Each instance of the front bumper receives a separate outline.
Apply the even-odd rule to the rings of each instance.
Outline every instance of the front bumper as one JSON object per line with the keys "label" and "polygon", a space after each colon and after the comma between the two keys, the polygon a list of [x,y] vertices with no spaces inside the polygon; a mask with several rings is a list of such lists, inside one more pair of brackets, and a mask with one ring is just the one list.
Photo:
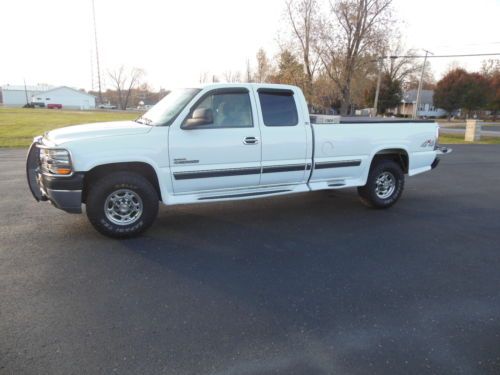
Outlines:
{"label": "front bumper", "polygon": [[26,167],[27,178],[29,187],[34,197],[38,201],[50,201],[56,207],[70,213],[82,213],[82,196],[84,173],[75,173],[71,176],[65,177],[50,176],[42,173],[39,162],[40,158],[40,138],[37,138],[30,147],[27,158]]}

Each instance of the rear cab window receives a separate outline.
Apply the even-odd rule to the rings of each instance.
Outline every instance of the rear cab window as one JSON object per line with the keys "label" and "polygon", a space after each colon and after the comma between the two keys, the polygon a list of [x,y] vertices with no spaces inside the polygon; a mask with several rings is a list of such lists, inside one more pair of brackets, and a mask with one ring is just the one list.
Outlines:
{"label": "rear cab window", "polygon": [[298,113],[293,91],[289,90],[275,89],[268,89],[262,88],[258,90],[259,99],[264,123],[265,126],[273,127],[284,126],[297,126],[299,121],[298,117]]}

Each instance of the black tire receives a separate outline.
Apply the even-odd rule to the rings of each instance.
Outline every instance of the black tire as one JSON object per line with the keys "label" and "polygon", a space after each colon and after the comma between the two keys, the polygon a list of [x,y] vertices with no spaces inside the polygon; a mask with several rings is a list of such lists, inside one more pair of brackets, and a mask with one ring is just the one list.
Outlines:
{"label": "black tire", "polygon": [[[380,209],[388,208],[395,204],[401,196],[404,189],[405,180],[403,171],[400,165],[392,160],[385,159],[381,159],[373,163],[370,171],[366,185],[358,188],[358,193],[362,202],[367,206]],[[392,177],[394,180],[394,189],[389,188],[386,190],[382,183],[378,184],[377,182],[380,177],[383,181],[383,176],[386,177],[385,181],[390,181]],[[392,183],[388,182],[387,186],[392,186]]]}
{"label": "black tire", "polygon": [[[158,193],[152,184],[144,177],[138,174],[129,172],[116,172],[92,182],[86,201],[86,210],[88,218],[92,225],[101,233],[107,236],[115,238],[127,238],[137,236],[151,226],[157,216],[159,203]],[[121,207],[129,212],[133,212],[129,216],[130,223],[125,220],[120,223],[115,222],[127,214],[120,211]],[[107,202],[108,210],[104,207]],[[115,212],[115,217],[111,214]],[[117,209],[120,213],[116,213]]]}

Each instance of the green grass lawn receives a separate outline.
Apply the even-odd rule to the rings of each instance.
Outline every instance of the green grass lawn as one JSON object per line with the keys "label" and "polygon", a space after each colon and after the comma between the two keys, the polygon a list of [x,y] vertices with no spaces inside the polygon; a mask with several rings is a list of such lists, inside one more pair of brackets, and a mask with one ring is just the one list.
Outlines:
{"label": "green grass lawn", "polygon": [[72,111],[60,110],[11,108],[0,107],[0,147],[27,147],[31,144],[33,137],[40,135],[49,130],[61,127],[85,123],[90,123],[111,121],[128,120],[137,118],[139,114],[135,112],[111,112],[89,111]]}
{"label": "green grass lawn", "polygon": [[[461,135],[441,134],[439,139],[439,143],[442,144],[472,144],[472,142],[466,142],[464,139],[464,135]],[[482,136],[481,141],[477,142],[474,142],[474,144],[500,144],[500,137],[488,137]]]}
{"label": "green grass lawn", "polygon": [[[40,135],[49,130],[61,127],[85,123],[102,122],[110,121],[129,120],[137,118],[139,114],[135,112],[112,112],[90,111],[73,111],[59,110],[10,108],[0,107],[0,147],[27,147],[31,144],[33,137]],[[440,144],[465,144],[464,135],[441,135],[440,140]],[[483,137],[479,144],[500,144],[500,137]]]}

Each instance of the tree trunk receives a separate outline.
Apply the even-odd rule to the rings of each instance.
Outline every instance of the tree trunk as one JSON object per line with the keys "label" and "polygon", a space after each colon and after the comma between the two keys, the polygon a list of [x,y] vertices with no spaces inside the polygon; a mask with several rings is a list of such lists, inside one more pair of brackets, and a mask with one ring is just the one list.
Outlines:
{"label": "tree trunk", "polygon": [[341,116],[345,116],[349,115],[350,108],[351,104],[350,89],[350,84],[348,83],[342,88],[341,93],[342,93],[341,104]]}

